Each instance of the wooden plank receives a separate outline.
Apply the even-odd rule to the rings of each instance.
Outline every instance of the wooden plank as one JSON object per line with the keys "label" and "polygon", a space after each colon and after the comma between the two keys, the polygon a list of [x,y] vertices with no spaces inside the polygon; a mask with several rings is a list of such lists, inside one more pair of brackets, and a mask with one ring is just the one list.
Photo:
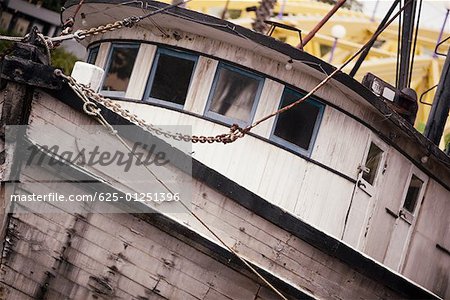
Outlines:
{"label": "wooden plank", "polygon": [[192,77],[192,81],[189,88],[184,107],[184,109],[191,112],[199,115],[203,115],[205,110],[206,104],[208,100],[214,77],[217,69],[218,61],[203,56],[199,56],[194,73]]}
{"label": "wooden plank", "polygon": [[[6,265],[2,265],[2,273],[1,283],[5,284],[14,290],[20,291],[25,297],[23,298],[28,298],[35,299],[35,295],[39,293],[40,288],[41,288],[38,282],[33,281],[28,278],[23,274],[16,272]],[[21,297],[17,299],[22,299]]]}
{"label": "wooden plank", "polygon": [[[311,157],[316,160],[352,178],[356,178],[358,172],[358,168],[362,161],[369,136],[369,130],[360,124],[357,123],[349,117],[343,114],[330,106],[326,106],[323,117]],[[348,141],[352,141],[350,144]]]}
{"label": "wooden plank", "polygon": [[110,51],[111,43],[109,42],[102,42],[99,47],[99,49],[97,57],[95,63],[95,65],[105,70],[109,52]]}
{"label": "wooden plank", "polygon": [[450,214],[450,207],[448,204],[448,191],[438,184],[434,180],[430,179],[428,188],[425,194],[419,217],[417,221],[405,260],[402,272],[406,276],[417,282],[421,282],[426,287],[445,299],[450,296],[450,277],[447,270],[450,269],[450,255],[436,248],[436,243],[450,248],[450,230],[450,221],[448,217]]}
{"label": "wooden plank", "polygon": [[[74,248],[70,247],[65,250],[64,257],[60,262],[64,267],[55,269],[55,265],[41,268],[35,265],[31,272],[33,277],[39,276],[36,282],[43,282],[48,271],[58,275],[49,279],[49,289],[65,295],[70,295],[72,288],[78,288],[82,287],[89,289],[93,277],[103,278],[103,276],[110,274],[110,266],[115,261],[111,259],[103,265],[94,259],[92,254],[98,253],[95,248],[88,249],[83,253],[90,253],[89,257]],[[156,285],[157,280],[153,279],[151,283],[148,282],[151,278],[147,276],[143,277],[147,280],[147,285],[142,285],[127,277],[125,273],[120,272],[118,275],[117,285],[114,286],[114,291],[117,296],[124,296],[127,298],[133,295],[146,292],[148,288]],[[27,258],[27,253],[22,251],[21,246],[14,255],[25,255]],[[19,261],[26,264],[29,260],[22,257]],[[77,239],[75,238],[70,241],[75,245],[77,244]],[[35,257],[29,259],[32,262],[40,259]],[[25,274],[30,273],[20,269],[20,273]],[[135,277],[136,270],[130,273]],[[23,243],[29,243],[24,240]]]}
{"label": "wooden plank", "polygon": [[133,69],[129,80],[129,84],[124,98],[136,100],[141,100],[144,94],[146,88],[148,75],[149,76],[157,48],[156,46],[148,44],[141,44],[136,58],[136,62]]}
{"label": "wooden plank", "polygon": [[[284,89],[284,85],[280,83],[267,78],[266,77],[255,115],[254,120],[255,121],[259,120],[264,117],[278,110]],[[269,139],[274,125],[275,117],[274,117],[258,125],[252,132],[262,137]]]}
{"label": "wooden plank", "polygon": [[[79,259],[81,253],[90,253],[90,258],[94,258],[98,261],[102,261],[103,257],[108,257],[117,251],[122,250],[124,245],[122,241],[112,244],[110,243],[116,239],[112,236],[110,236],[106,232],[96,231],[92,231],[94,228],[90,226],[83,226],[83,238],[79,237],[76,234],[71,240],[71,247],[65,255],[70,262],[73,262]],[[170,249],[160,249],[153,243],[149,244],[153,244],[151,252],[148,252],[148,246],[147,248],[147,252],[140,251],[136,252],[134,246],[127,246],[126,249],[127,254],[122,254],[127,256],[119,270],[123,275],[128,274],[139,274],[129,268],[129,262],[134,262],[133,265],[150,266],[155,265],[155,262],[146,261],[147,253],[153,253],[157,257],[161,255],[161,253],[171,253]],[[190,292],[199,291],[201,290],[194,285],[187,283],[189,282],[186,277],[184,279],[179,277],[180,274],[183,274],[182,270],[190,270],[191,272],[196,268],[196,264],[192,265],[184,264],[177,268],[178,272],[176,277],[171,280],[175,283],[178,282],[183,282],[188,287],[192,286],[194,290]],[[97,255],[98,251],[93,250],[97,247],[90,243],[84,238],[87,238],[106,248],[112,254],[107,254]],[[95,266],[95,264],[86,258],[82,260],[85,261],[81,265],[88,266],[86,265]],[[168,280],[172,277],[169,274],[161,273],[154,276],[162,276]],[[229,282],[229,281],[224,278],[219,280],[215,283],[216,286],[221,286],[217,282]],[[71,255],[74,246],[77,250],[77,255],[75,256]],[[159,262],[162,265],[164,261],[169,261],[170,257]],[[108,265],[108,261],[103,261],[104,266]],[[202,268],[197,271],[203,274]],[[106,234],[109,238],[101,238]],[[96,269],[101,270],[100,266],[95,268]],[[111,222],[111,226],[114,226],[114,222]],[[243,290],[239,291],[242,295]],[[204,280],[206,281],[210,274]],[[234,274],[232,278],[237,277]],[[180,250],[181,253],[186,252]],[[217,278],[217,274],[213,276]],[[76,227],[74,232],[77,232]],[[110,228],[109,224],[107,227]]]}
{"label": "wooden plank", "polygon": [[209,289],[207,293],[203,299],[204,300],[230,300],[233,298],[226,297],[228,296],[222,294],[218,292],[213,289]]}
{"label": "wooden plank", "polygon": [[[122,252],[127,254],[127,260],[138,266],[140,262],[147,268],[158,263],[143,263],[148,255],[150,255],[158,260],[160,265],[165,265],[170,264],[170,267],[158,268],[158,272],[157,276],[163,276],[166,280],[172,284],[179,282],[183,282],[183,286],[192,294],[201,292],[203,288],[200,283],[207,283],[213,285],[217,290],[220,286],[220,282],[234,282],[234,287],[242,285],[243,288],[248,289],[253,285],[250,281],[241,277],[234,270],[232,276],[227,275],[224,279],[226,269],[213,260],[197,253],[197,251],[178,242],[175,249],[173,247],[173,238],[164,238],[166,246],[162,248],[158,245],[161,241],[147,241],[147,237],[154,239],[161,236],[161,234],[154,233],[150,235],[147,231],[150,229],[148,225],[144,228],[140,225],[138,229],[132,229],[141,233],[136,240],[130,238],[134,235],[126,234],[131,230],[123,227],[118,227],[116,223],[116,230],[121,228],[121,233],[117,232],[114,236],[119,236],[127,239],[126,244],[131,244]],[[100,244],[108,249],[117,249],[116,252],[123,247],[124,241],[113,242],[117,245],[112,246],[113,238],[110,237],[106,240],[95,240]],[[96,233],[93,229],[86,231],[84,237],[94,242],[95,238],[105,234]],[[108,224],[113,221],[101,218],[102,223]],[[139,248],[144,247],[145,253],[138,249],[137,241],[140,245]],[[239,292],[243,295],[247,293],[243,289]],[[223,291],[229,294],[232,290]],[[100,221],[96,215],[96,223]],[[205,293],[209,287],[205,286]],[[147,247],[150,243],[151,248]],[[196,260],[191,262],[192,258]]]}
{"label": "wooden plank", "polygon": [[13,287],[6,284],[0,282],[0,298],[3,299],[13,299],[30,300],[35,299],[30,296],[18,290]]}
{"label": "wooden plank", "polygon": [[[112,261],[105,261],[104,265],[100,265],[96,262],[91,259],[92,255],[96,253],[95,247],[93,248],[83,248],[83,252],[79,252],[79,249],[77,249],[78,242],[81,238],[76,234],[77,230],[76,227],[72,233],[72,237],[70,243],[71,247],[66,249],[64,253],[65,260],[64,258],[63,262],[69,266],[68,270],[70,270],[68,274],[64,275],[69,278],[73,278],[73,274],[77,274],[74,280],[76,280],[77,284],[81,284],[79,276],[81,270],[87,270],[91,272],[91,275],[87,274],[84,275],[84,281],[87,282],[89,276],[97,276],[98,272],[102,270],[107,270]],[[119,283],[118,288],[123,291],[140,291],[145,292],[147,286],[156,286],[156,279],[153,279],[153,284],[148,282],[151,277],[146,276],[144,277],[137,277],[138,281],[143,278],[147,281],[142,285],[132,282],[134,280],[127,279],[126,275],[130,274],[131,277],[135,278],[136,274],[140,273],[135,270],[131,270],[131,272],[121,272],[121,281],[119,281],[127,286],[124,289]],[[52,257],[50,257],[46,260],[50,262],[46,264],[48,269],[59,274],[58,278],[62,279],[62,275],[58,270],[53,271],[54,269],[55,263],[52,264]],[[24,249],[23,247],[19,247],[17,253],[20,253],[26,256],[28,252],[20,249]],[[41,262],[43,261],[43,258],[39,258],[35,253],[33,260]],[[26,220],[30,221],[30,216],[37,216],[30,214],[26,215]],[[44,242],[43,246],[44,245],[54,245],[54,243],[48,242]],[[60,285],[56,285],[57,287],[61,286],[62,288],[69,285],[61,283]],[[83,253],[91,253],[91,257],[86,257]],[[81,269],[76,272],[74,272],[74,267]],[[28,241],[21,241],[22,244],[30,242]],[[41,228],[45,228],[45,224],[41,224]],[[49,251],[44,248],[40,250],[44,250],[45,252]],[[45,271],[42,271],[41,274],[45,275]],[[23,269],[18,269],[25,273],[26,273]],[[51,285],[54,285],[53,281],[51,281]],[[22,229],[19,225],[18,230]],[[131,283],[132,288],[128,289],[130,286]],[[62,251],[59,255],[63,255]],[[111,257],[106,255],[103,257]],[[24,262],[24,258],[20,261]],[[26,265],[23,267],[27,268]],[[17,245],[20,246],[20,243]],[[38,229],[34,229],[35,231]],[[53,258],[53,262],[55,261]]]}

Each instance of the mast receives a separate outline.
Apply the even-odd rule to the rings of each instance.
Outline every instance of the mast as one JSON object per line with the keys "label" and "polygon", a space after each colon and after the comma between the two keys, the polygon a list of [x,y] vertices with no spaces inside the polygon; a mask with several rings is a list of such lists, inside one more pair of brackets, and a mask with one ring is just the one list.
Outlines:
{"label": "mast", "polygon": [[[370,51],[371,48],[374,44],[376,40],[375,39],[370,43],[368,44],[366,49],[362,52],[351,71],[349,74],[350,76],[354,77]],[[394,0],[394,1],[389,10],[386,14],[383,19],[380,23],[375,33],[374,34],[382,30],[385,26],[400,1],[401,0]]]}
{"label": "mast", "polygon": [[433,102],[429,117],[426,125],[425,132],[425,136],[438,146],[441,139],[444,129],[449,114],[450,102],[450,50],[449,48],[443,68],[442,73],[435,96]]}
{"label": "mast", "polygon": [[416,5],[417,0],[406,0],[405,4],[405,8],[403,14],[403,20],[401,37],[400,56],[400,67],[399,71],[397,84],[397,88],[401,90],[404,88],[409,88],[410,80],[409,75],[410,77],[411,59],[411,49],[413,38],[414,24]]}

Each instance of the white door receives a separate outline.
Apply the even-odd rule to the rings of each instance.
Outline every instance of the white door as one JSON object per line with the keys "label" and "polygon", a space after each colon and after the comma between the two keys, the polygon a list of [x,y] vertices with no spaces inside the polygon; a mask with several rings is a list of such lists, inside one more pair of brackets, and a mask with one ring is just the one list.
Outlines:
{"label": "white door", "polygon": [[399,272],[403,264],[411,236],[423,198],[428,181],[428,177],[422,172],[415,167],[412,167],[410,172],[408,181],[404,189],[401,205],[391,236],[388,248],[384,260],[384,264]]}
{"label": "white door", "polygon": [[372,213],[377,189],[377,185],[385,167],[386,155],[387,146],[382,141],[373,137],[369,142],[366,148],[366,153],[359,168],[357,180],[347,215],[342,237],[344,241],[356,248],[361,250],[364,248],[368,227],[369,218]]}

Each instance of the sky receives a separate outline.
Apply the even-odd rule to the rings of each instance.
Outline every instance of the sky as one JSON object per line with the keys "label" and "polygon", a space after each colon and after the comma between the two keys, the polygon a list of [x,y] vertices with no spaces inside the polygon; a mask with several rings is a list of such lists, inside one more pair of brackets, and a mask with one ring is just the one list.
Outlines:
{"label": "sky", "polygon": [[[440,29],[443,24],[446,12],[446,7],[450,7],[450,0],[446,1],[427,0],[423,0],[423,4],[422,15],[420,22],[420,27],[429,28]],[[375,14],[376,18],[381,19],[385,14],[392,4],[393,1],[383,0],[379,0],[377,9]],[[360,1],[363,5],[364,12],[369,15],[372,15],[376,6],[377,1],[373,0],[362,0]],[[446,32],[450,32],[450,17],[446,24]]]}

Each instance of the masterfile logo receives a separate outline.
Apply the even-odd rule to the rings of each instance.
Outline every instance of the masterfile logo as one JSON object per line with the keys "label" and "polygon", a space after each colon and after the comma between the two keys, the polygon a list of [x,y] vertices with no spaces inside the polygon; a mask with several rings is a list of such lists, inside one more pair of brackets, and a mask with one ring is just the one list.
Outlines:
{"label": "masterfile logo", "polygon": [[[172,138],[173,135],[155,135],[137,126],[114,126],[114,132],[101,126],[77,126],[73,124],[58,125],[8,126],[6,133],[7,160],[10,167],[5,173],[7,177],[6,198],[14,209],[23,212],[57,212],[62,210],[78,213],[94,212],[115,213],[185,212],[184,203],[191,203],[192,167],[191,151],[192,143]],[[174,132],[185,135],[191,135],[190,126],[172,126],[167,128],[161,126],[161,132]]]}

